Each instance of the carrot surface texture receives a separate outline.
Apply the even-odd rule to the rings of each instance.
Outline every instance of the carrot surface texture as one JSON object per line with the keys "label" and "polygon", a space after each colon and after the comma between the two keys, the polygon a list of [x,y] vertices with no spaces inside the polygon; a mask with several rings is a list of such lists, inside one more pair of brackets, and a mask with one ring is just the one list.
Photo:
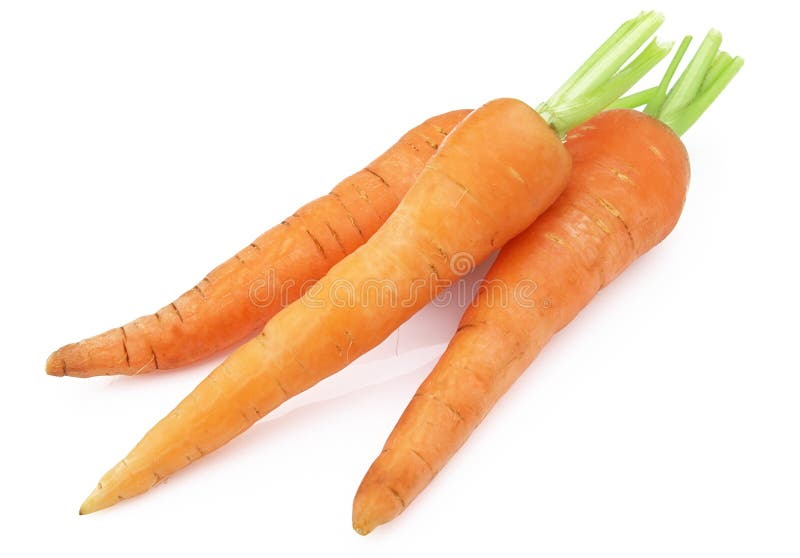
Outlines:
{"label": "carrot surface texture", "polygon": [[[588,302],[634,260],[666,237],[676,224],[682,209],[690,175],[688,156],[679,137],[711,103],[740,68],[743,60],[718,52],[721,36],[712,30],[669,95],[665,90],[690,40],[685,38],[659,87],[621,100],[620,104],[632,106],[647,104],[646,114],[623,108],[602,113],[568,133],[566,147],[573,161],[572,177],[564,193],[537,221],[503,248],[485,278],[486,289],[479,289],[441,359],[417,391],[361,483],[353,502],[353,527],[363,535],[400,514],[446,464],[512,383],[525,371],[552,335],[569,323]],[[537,286],[520,297],[518,286],[532,282]],[[509,296],[501,300],[495,289],[499,284]]]}
{"label": "carrot surface texture", "polygon": [[[670,48],[653,42],[623,69],[622,66],[654,32],[663,18],[649,12],[623,26],[627,40],[603,46],[590,67],[604,70],[588,79],[578,80],[578,86],[547,105],[546,119],[519,99],[496,99],[469,114],[447,137],[384,225],[361,247],[338,263],[299,299],[278,313],[254,339],[239,347],[102,478],[81,508],[81,514],[99,510],[141,493],[188,464],[225,444],[279,405],[337,371],[379,343],[453,281],[523,230],[559,196],[568,180],[572,162],[560,138],[567,130],[603,108],[632,86],[667,53]],[[385,290],[370,288],[376,281],[390,286],[392,302],[381,299]]]}
{"label": "carrot surface texture", "polygon": [[[308,286],[323,276],[332,266],[366,242],[392,213],[444,138],[471,111],[457,110],[430,118],[404,135],[397,143],[362,170],[340,182],[330,193],[307,204],[212,271],[194,287],[156,312],[90,338],[61,347],[49,357],[46,364],[46,373],[56,376],[86,377],[116,374],[134,375],[192,364],[253,335],[285,304],[296,300]],[[276,292],[275,285],[283,286],[282,292]]]}

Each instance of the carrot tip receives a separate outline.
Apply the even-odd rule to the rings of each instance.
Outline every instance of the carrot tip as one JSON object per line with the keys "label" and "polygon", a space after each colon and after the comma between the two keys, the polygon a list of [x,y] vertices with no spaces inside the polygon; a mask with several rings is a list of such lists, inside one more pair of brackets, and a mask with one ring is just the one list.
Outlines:
{"label": "carrot tip", "polygon": [[82,504],[79,510],[79,515],[87,515],[95,512],[110,506],[112,503],[107,502],[104,494],[98,486],[85,500]]}
{"label": "carrot tip", "polygon": [[361,523],[354,521],[353,524],[353,528],[355,532],[362,536],[365,536],[371,532],[373,528]]}
{"label": "carrot tip", "polygon": [[353,502],[352,521],[354,530],[361,535],[367,535],[377,527],[390,521],[399,515],[405,507],[396,492],[390,488],[379,483],[369,482],[365,480],[357,491]]}
{"label": "carrot tip", "polygon": [[60,349],[49,356],[46,363],[45,370],[48,375],[61,377],[66,375],[67,367],[65,359],[60,356]]}

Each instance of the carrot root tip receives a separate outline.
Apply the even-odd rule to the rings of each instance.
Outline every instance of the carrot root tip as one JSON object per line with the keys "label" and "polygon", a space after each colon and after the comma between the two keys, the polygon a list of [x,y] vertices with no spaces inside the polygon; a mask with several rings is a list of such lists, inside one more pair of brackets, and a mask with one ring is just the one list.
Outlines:
{"label": "carrot root tip", "polygon": [[60,349],[49,356],[46,362],[45,370],[48,375],[62,377],[66,375],[67,371],[67,367],[65,359],[60,356]]}
{"label": "carrot root tip", "polygon": [[369,534],[372,530],[372,529],[364,525],[358,524],[355,521],[353,524],[353,528],[355,532],[362,536],[365,536]]}
{"label": "carrot root tip", "polygon": [[106,493],[104,493],[99,484],[84,501],[79,510],[79,515],[87,515],[106,508],[117,502],[113,501],[109,501]]}

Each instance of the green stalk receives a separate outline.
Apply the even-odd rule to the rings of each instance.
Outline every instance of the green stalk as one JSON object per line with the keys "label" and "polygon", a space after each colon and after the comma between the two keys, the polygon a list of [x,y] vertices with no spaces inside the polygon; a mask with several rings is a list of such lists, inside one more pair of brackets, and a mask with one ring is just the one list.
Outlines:
{"label": "green stalk", "polygon": [[651,88],[623,97],[612,103],[607,108],[608,110],[617,109],[635,109],[645,105],[650,102],[650,100],[658,88],[656,87],[651,87]]}
{"label": "green stalk", "polygon": [[708,33],[687,67],[667,96],[659,113],[662,116],[667,116],[684,108],[697,96],[701,88],[703,79],[709,70],[715,58],[721,44],[722,37],[719,31],[712,29]]}
{"label": "green stalk", "polygon": [[624,93],[666,55],[665,46],[654,43],[649,46],[624,70],[619,70],[628,60],[653,34],[663,21],[663,16],[654,12],[645,12],[626,22],[611,35],[548,100],[539,106],[538,110],[562,138],[569,129],[597,113]]}
{"label": "green stalk", "polygon": [[627,66],[612,76],[606,77],[591,88],[557,106],[549,106],[547,114],[543,114],[550,124],[562,138],[569,130],[600,112],[626,92],[663,59],[668,54],[672,47],[672,43],[662,44],[656,38]]}
{"label": "green stalk", "polygon": [[658,114],[667,96],[667,90],[676,70],[682,59],[692,40],[691,36],[687,35],[683,39],[664,76],[658,86],[655,93],[646,106],[644,113],[653,116]]}
{"label": "green stalk", "polygon": [[625,36],[630,33],[632,27],[639,23],[646,15],[644,12],[638,16],[625,22],[594,52],[562,85],[551,97],[549,101],[556,101],[562,98],[586,72],[587,70],[601,58]]}
{"label": "green stalk", "polygon": [[584,95],[612,77],[627,60],[651,37],[664,21],[664,17],[660,14],[653,12],[649,12],[616,44],[604,54],[602,58],[591,65],[569,91],[570,97],[575,98]]}
{"label": "green stalk", "polygon": [[744,60],[738,56],[734,58],[726,52],[718,50],[721,44],[721,36],[718,31],[711,30],[708,34],[691,61],[678,79],[677,84],[671,89],[662,105],[658,106],[657,95],[667,89],[677,66],[686,49],[684,45],[688,45],[688,37],[684,39],[665,75],[657,88],[652,88],[621,99],[611,105],[617,108],[636,108],[646,96],[650,98],[648,108],[652,106],[650,115],[668,125],[678,135],[684,135],[716,99],[743,66]]}
{"label": "green stalk", "polygon": [[706,75],[700,90],[703,90],[707,88],[709,84],[713,83],[714,81],[726,66],[730,63],[732,59],[731,55],[721,50],[717,55],[711,67]]}
{"label": "green stalk", "polygon": [[691,103],[681,110],[661,118],[663,122],[672,128],[677,135],[682,135],[693,125],[726,87],[744,64],[744,60],[740,57],[735,57],[719,72],[715,79],[694,98]]}

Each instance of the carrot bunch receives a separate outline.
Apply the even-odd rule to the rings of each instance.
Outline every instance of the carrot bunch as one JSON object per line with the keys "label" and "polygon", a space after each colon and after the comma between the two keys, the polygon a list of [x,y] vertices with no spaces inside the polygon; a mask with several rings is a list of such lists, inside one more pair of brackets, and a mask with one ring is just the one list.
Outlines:
{"label": "carrot bunch", "polygon": [[[51,375],[84,377],[115,374],[135,375],[189,365],[253,336],[287,303],[291,303],[302,295],[305,289],[325,275],[331,267],[363,245],[382,226],[417,179],[428,161],[455,126],[469,114],[471,110],[456,110],[430,118],[401,137],[397,143],[363,169],[340,182],[330,193],[307,204],[206,275],[199,283],[159,310],[90,338],[64,346],[51,354],[46,363],[46,372]],[[669,51],[662,45],[652,44],[624,70],[618,71],[622,65],[661,25],[663,18],[656,13],[645,13],[624,24],[567,82],[572,87],[563,87],[547,102],[555,110],[542,113],[562,133],[604,108],[628,89]],[[274,285],[282,286],[281,296],[275,296]]]}
{"label": "carrot bunch", "polygon": [[[440,470],[514,380],[527,368],[543,345],[627,265],[666,236],[678,220],[689,178],[688,158],[678,136],[689,128],[741,68],[741,60],[719,52],[720,34],[711,32],[672,90],[668,87],[690,40],[685,38],[658,87],[619,99],[670,52],[672,45],[648,40],[663,21],[662,16],[648,11],[626,22],[537,110],[516,99],[498,98],[473,111],[456,111],[433,117],[411,131],[374,162],[263,235],[174,302],[153,314],[54,352],[45,368],[52,375],[136,374],[188,364],[252,335],[139,441],[124,459],[106,473],[81,507],[81,514],[97,511],[144,492],[172,474],[231,440],[285,401],[341,369],[376,345],[466,271],[457,262],[479,263],[495,250],[502,250],[487,278],[511,288],[530,278],[538,284],[537,295],[552,301],[547,308],[514,300],[499,306],[479,297],[469,309],[445,354],[415,395],[359,488],[353,507],[353,525],[362,535],[399,514]],[[275,270],[274,281],[296,285],[285,308],[275,299],[259,304],[257,282],[266,267]],[[625,109],[600,112],[611,106],[634,108],[646,103],[645,114]],[[392,303],[386,308],[385,292],[373,284],[390,285]]]}

